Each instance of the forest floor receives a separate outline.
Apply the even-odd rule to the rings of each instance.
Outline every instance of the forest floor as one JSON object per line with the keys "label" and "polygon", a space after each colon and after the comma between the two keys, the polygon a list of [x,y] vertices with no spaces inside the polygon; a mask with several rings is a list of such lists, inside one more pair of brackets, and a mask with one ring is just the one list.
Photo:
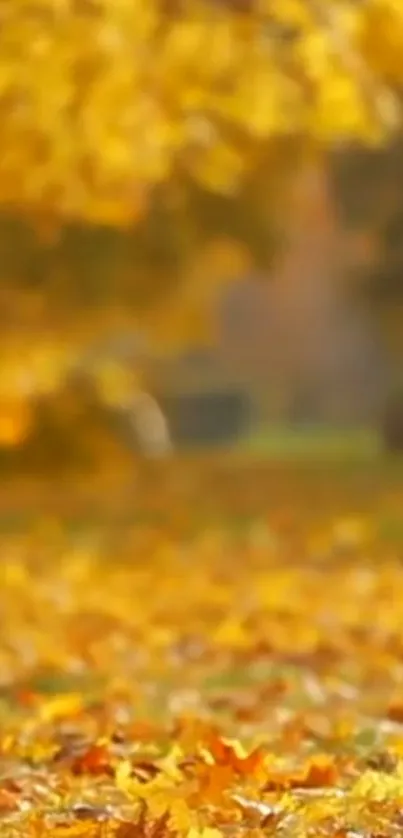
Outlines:
{"label": "forest floor", "polygon": [[278,836],[285,838],[389,838],[403,833],[403,466],[398,462],[369,457],[356,464],[341,458],[292,460],[203,455],[138,473],[108,468],[91,479],[59,477],[40,484],[35,479],[4,482],[0,498],[2,576],[0,590],[0,837],[38,838],[46,834],[67,838],[143,838]]}

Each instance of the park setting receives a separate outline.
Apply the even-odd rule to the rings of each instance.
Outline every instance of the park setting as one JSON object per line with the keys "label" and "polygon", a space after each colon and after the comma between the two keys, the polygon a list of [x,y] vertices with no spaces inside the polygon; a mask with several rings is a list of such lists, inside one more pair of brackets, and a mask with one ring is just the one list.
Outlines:
{"label": "park setting", "polygon": [[403,834],[403,2],[393,0],[7,0],[0,10],[0,838],[400,838]]}

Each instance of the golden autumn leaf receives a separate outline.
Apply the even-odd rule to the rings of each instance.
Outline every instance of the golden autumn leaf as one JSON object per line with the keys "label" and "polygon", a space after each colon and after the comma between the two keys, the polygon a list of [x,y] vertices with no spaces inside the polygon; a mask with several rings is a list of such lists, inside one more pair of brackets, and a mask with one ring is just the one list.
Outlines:
{"label": "golden autumn leaf", "polygon": [[82,696],[78,694],[71,693],[71,694],[60,695],[41,704],[40,709],[40,716],[45,721],[52,721],[60,718],[73,717],[82,711],[83,707]]}
{"label": "golden autumn leaf", "polygon": [[222,838],[223,832],[215,828],[209,827],[205,827],[201,829],[191,828],[188,834],[188,838]]}

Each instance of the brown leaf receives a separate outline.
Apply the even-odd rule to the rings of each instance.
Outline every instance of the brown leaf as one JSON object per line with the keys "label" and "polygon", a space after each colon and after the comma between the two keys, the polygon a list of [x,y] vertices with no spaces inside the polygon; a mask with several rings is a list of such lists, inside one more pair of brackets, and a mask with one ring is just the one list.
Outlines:
{"label": "brown leaf", "polygon": [[20,798],[20,794],[10,791],[5,788],[0,788],[0,811],[2,813],[15,811],[19,806]]}
{"label": "brown leaf", "polygon": [[403,701],[393,701],[389,706],[387,712],[387,718],[394,722],[401,724],[403,724]]}

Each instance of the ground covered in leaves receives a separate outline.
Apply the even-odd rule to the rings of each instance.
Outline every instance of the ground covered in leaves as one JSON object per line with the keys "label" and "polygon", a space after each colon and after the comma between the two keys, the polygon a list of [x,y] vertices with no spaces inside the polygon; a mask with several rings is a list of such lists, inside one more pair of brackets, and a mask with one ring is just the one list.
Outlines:
{"label": "ground covered in leaves", "polygon": [[16,507],[3,514],[0,658],[0,835],[33,838],[48,834],[65,838],[150,838],[260,836],[344,838],[384,838],[403,835],[403,483],[398,471],[367,469],[355,474],[336,468],[295,469],[239,466],[208,468],[194,480],[189,472],[150,477],[116,497],[116,488],[82,495],[64,514],[41,495],[41,509],[17,520]]}

